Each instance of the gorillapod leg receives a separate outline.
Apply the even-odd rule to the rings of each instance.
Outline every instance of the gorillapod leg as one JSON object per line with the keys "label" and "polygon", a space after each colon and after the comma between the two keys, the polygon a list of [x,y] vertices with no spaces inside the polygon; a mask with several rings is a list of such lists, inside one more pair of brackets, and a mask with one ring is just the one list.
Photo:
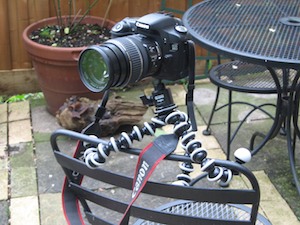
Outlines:
{"label": "gorillapod leg", "polygon": [[[111,151],[118,152],[122,149],[130,148],[135,140],[137,141],[141,141],[145,135],[154,135],[157,128],[160,128],[167,124],[171,124],[174,125],[173,129],[173,133],[177,135],[181,140],[181,146],[185,151],[185,155],[189,156],[192,162],[200,164],[201,170],[207,173],[207,176],[210,181],[220,181],[223,185],[227,185],[230,181],[232,177],[232,172],[228,169],[215,166],[213,159],[208,159],[206,150],[202,147],[202,143],[195,139],[196,135],[192,128],[192,125],[186,113],[176,110],[177,107],[174,103],[170,91],[160,82],[155,87],[155,89],[150,97],[142,96],[141,98],[145,105],[155,105],[155,115],[151,120],[151,122],[145,122],[143,127],[141,128],[134,126],[132,132],[128,134],[123,131],[118,139],[111,137],[109,142],[106,144],[100,144],[97,146],[92,146],[86,145],[86,150],[84,154],[85,162],[88,167],[92,169],[97,167],[103,165],[110,155]],[[188,186],[191,181],[189,174],[194,170],[192,163],[188,162],[183,162],[180,166],[182,173],[177,176],[178,180],[174,182],[174,184]]]}

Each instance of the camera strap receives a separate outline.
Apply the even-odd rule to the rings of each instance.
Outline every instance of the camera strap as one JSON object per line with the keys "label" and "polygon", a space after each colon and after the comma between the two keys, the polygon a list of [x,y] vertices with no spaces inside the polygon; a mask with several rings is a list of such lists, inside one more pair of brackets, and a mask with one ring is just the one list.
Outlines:
{"label": "camera strap", "polygon": [[188,66],[188,81],[186,97],[186,103],[188,115],[192,126],[192,130],[195,131],[197,131],[197,125],[195,117],[194,108],[193,96],[195,87],[195,52],[194,43],[190,40],[188,40],[189,44],[189,57],[188,61],[189,65]]}
{"label": "camera strap", "polygon": [[131,207],[138,197],[153,172],[158,164],[168,155],[172,153],[176,148],[178,143],[178,139],[177,135],[173,134],[168,134],[166,135],[161,135],[158,137],[145,148],[141,152],[139,155],[138,161],[137,163],[133,181],[132,193],[132,197],[131,201],[128,206],[119,225],[127,225],[129,221]]}
{"label": "camera strap", "polygon": [[[195,117],[194,108],[193,95],[194,87],[195,89],[194,81],[193,79],[189,79],[190,81],[187,87],[186,99],[186,103],[188,115],[189,118],[192,126],[192,130],[195,131],[197,131],[197,125]],[[191,78],[191,75],[190,76]]]}

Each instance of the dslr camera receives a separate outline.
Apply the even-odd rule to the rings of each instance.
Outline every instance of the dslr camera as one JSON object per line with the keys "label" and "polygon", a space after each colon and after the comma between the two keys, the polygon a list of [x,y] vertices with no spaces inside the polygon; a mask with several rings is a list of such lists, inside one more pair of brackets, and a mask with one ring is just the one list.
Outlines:
{"label": "dslr camera", "polygon": [[194,51],[194,43],[187,38],[187,30],[183,25],[181,20],[172,16],[171,14],[163,13],[152,13],[139,18],[126,18],[115,25],[110,32],[113,38],[99,45],[91,46],[82,51],[79,58],[79,65],[80,77],[85,86],[90,90],[94,92],[101,92],[109,89],[113,87],[123,87],[131,83],[137,82],[146,77],[151,76],[161,80],[162,79],[173,81],[187,77],[189,69],[189,60],[195,60],[190,53]]}

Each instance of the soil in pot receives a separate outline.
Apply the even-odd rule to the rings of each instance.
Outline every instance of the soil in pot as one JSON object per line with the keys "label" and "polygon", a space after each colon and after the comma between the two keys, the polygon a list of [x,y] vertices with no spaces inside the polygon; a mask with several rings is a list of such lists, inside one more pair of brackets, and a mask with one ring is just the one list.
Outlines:
{"label": "soil in pot", "polygon": [[62,47],[81,47],[91,45],[99,44],[109,39],[110,37],[109,29],[108,29],[97,24],[78,24],[71,33],[67,34],[66,35],[64,30],[60,30],[59,26],[55,25],[49,25],[38,29],[33,31],[29,36],[30,39],[40,44],[49,46]]}

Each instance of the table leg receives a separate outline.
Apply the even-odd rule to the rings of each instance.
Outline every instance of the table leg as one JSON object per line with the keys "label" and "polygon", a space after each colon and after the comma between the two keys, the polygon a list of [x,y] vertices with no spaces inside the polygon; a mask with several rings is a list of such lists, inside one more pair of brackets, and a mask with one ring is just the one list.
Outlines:
{"label": "table leg", "polygon": [[300,93],[300,84],[298,84],[296,90],[294,99],[294,103],[293,118],[293,123],[296,135],[297,135],[299,139],[300,137],[300,132],[298,124],[299,109]]}
{"label": "table leg", "polygon": [[[258,151],[264,147],[264,146],[268,141],[276,136],[282,127],[282,126],[284,119],[282,112],[280,109],[282,104],[281,95],[282,94],[278,94],[277,98],[276,109],[273,125],[272,126],[267,134],[263,134],[262,132],[255,132],[252,136],[250,140],[250,144],[249,148],[251,152],[252,155],[255,155]],[[256,137],[260,137],[264,140],[260,142],[258,146],[254,147],[254,145]]]}
{"label": "table leg", "polygon": [[[290,77],[289,71],[285,69],[282,70],[282,85],[280,84],[279,79],[279,74],[272,68],[268,68],[268,69],[272,75],[278,91],[277,104],[275,119],[273,124],[269,132],[265,135],[259,132],[255,133],[252,137],[250,143],[250,147],[252,155],[256,154],[267,142],[278,134],[281,128],[284,128],[284,134],[286,137],[288,154],[291,172],[293,177],[296,188],[300,196],[300,189],[299,174],[296,161],[297,161],[296,152],[296,142],[299,137],[300,140],[300,132],[298,124],[299,109],[300,93],[300,83],[298,86],[298,82],[300,75],[300,71],[297,71],[295,76],[291,85],[289,85],[289,81]],[[265,138],[254,150],[254,140],[257,135]]]}
{"label": "table leg", "polygon": [[[298,122],[299,120],[299,111],[300,91],[300,84],[293,84],[297,87],[295,89],[293,101],[290,102],[293,104],[293,108],[291,112],[292,119],[293,123],[294,132],[293,133],[293,138],[292,143],[288,146],[290,165],[292,174],[294,179],[295,185],[298,191],[298,192],[300,196],[300,186],[299,177],[300,165],[300,161],[298,158],[298,165],[297,163],[297,159],[296,150],[297,152],[296,145],[297,139],[300,139],[300,134]],[[299,78],[300,70],[299,72],[298,70],[297,75]]]}
{"label": "table leg", "polygon": [[[271,139],[275,137],[279,132],[283,125],[286,117],[286,112],[285,107],[286,109],[286,105],[284,102],[284,97],[286,92],[287,88],[281,87],[281,85],[278,77],[279,77],[275,70],[272,68],[268,67],[267,69],[269,70],[271,74],[277,89],[277,98],[276,109],[275,118],[272,126],[267,134],[264,134],[260,132],[255,132],[252,136],[250,142],[250,146],[251,154],[254,155],[262,148],[263,148],[266,143]],[[254,144],[256,137],[260,137],[265,138],[260,142],[258,146],[254,147]],[[284,85],[288,82],[283,82]],[[283,74],[283,78],[285,74]]]}
{"label": "table leg", "polygon": [[[296,157],[296,138],[298,138],[297,132],[294,125],[293,139],[292,136],[292,126],[291,128],[292,115],[293,117],[297,116],[298,118],[298,113],[297,115],[293,114],[291,110],[290,110],[287,117],[286,128],[286,133],[287,143],[288,153],[291,171],[292,173],[296,188],[300,196],[300,184],[297,170]],[[293,121],[295,121],[294,118]],[[298,121],[298,120],[299,119],[295,120]]]}

